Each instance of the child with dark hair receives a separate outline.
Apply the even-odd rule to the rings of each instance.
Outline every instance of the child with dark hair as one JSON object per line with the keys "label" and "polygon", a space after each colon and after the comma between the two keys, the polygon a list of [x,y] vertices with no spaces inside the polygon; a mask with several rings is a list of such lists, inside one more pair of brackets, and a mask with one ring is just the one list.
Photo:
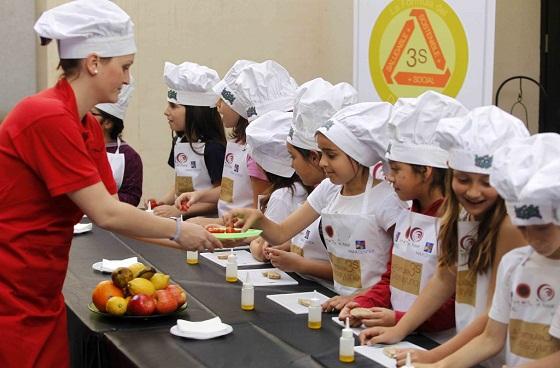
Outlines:
{"label": "child with dark hair", "polygon": [[201,191],[220,186],[221,182],[226,143],[224,129],[216,107],[218,96],[212,91],[212,87],[219,81],[218,74],[212,69],[193,63],[185,62],[177,66],[166,61],[164,71],[164,79],[168,87],[167,101],[168,105],[164,113],[167,118],[173,136],[173,147],[169,156],[168,163],[175,171],[175,186],[161,199],[157,202],[158,206],[154,209],[154,214],[166,217],[177,216],[183,214],[187,216],[204,215],[216,213],[216,203],[198,203],[188,208],[179,209],[174,206],[175,198],[185,192]]}
{"label": "child with dark hair", "polygon": [[134,88],[133,82],[122,87],[117,103],[105,103],[96,105],[91,112],[101,124],[105,142],[108,158],[118,190],[118,196],[120,201],[128,203],[134,206],[138,206],[142,195],[143,171],[143,165],[140,155],[126,142],[122,140],[122,132],[124,128],[124,120],[130,97]]}

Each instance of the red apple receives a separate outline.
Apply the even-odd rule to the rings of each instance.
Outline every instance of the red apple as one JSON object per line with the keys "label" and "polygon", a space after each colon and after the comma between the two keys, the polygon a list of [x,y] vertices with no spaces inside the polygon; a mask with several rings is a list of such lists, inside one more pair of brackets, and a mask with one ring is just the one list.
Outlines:
{"label": "red apple", "polygon": [[157,290],[155,294],[156,305],[156,309],[158,313],[163,314],[174,312],[177,308],[177,301],[174,295],[170,290],[163,289],[161,290]]}
{"label": "red apple", "polygon": [[174,296],[177,302],[177,307],[181,306],[186,302],[187,298],[186,292],[180,287],[174,284],[169,284],[165,290],[169,290]]}
{"label": "red apple", "polygon": [[143,294],[137,294],[132,297],[127,306],[127,310],[130,314],[138,316],[147,316],[153,314],[156,308],[155,302],[153,298],[147,295]]}

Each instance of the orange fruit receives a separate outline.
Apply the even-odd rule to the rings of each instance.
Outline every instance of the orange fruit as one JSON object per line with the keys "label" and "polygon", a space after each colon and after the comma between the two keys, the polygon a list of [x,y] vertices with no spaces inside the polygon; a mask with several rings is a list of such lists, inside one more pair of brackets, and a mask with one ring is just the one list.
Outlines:
{"label": "orange fruit", "polygon": [[113,284],[112,280],[105,280],[98,283],[98,284],[93,291],[92,296],[92,301],[99,311],[106,312],[106,306],[107,302],[112,296],[124,297],[122,290]]}

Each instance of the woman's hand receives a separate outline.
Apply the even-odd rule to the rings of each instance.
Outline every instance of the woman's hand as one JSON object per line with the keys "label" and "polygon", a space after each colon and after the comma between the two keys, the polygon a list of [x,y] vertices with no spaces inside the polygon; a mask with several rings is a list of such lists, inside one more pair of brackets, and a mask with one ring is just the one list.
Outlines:
{"label": "woman's hand", "polygon": [[325,302],[321,305],[323,311],[326,312],[332,312],[339,311],[343,309],[345,305],[352,301],[353,297],[353,295],[345,296],[340,296],[340,295],[331,298]]}
{"label": "woman's hand", "polygon": [[242,231],[244,232],[258,224],[259,220],[264,217],[263,213],[259,210],[251,208],[241,208],[235,209],[223,215],[223,220],[225,225],[229,227],[233,227],[237,228],[242,227]]}
{"label": "woman's hand", "polygon": [[222,243],[206,230],[202,226],[186,222],[181,222],[181,233],[179,238],[176,242],[185,250],[196,250],[200,251],[209,250],[211,251],[217,248],[223,248]]}
{"label": "woman's hand", "polygon": [[273,266],[278,268],[286,272],[301,272],[300,267],[302,257],[294,253],[275,248],[276,247],[269,247],[265,248],[265,252],[268,256]]}

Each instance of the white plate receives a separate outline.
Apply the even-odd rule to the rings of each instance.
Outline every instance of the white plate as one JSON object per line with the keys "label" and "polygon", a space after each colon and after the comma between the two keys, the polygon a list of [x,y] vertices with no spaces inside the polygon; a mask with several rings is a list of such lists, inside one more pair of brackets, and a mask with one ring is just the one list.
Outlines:
{"label": "white plate", "polygon": [[[238,266],[245,266],[262,265],[266,263],[262,262],[255,259],[249,251],[243,250],[235,250],[233,252],[236,256]],[[211,253],[201,253],[200,255],[205,258],[225,268],[227,265],[227,259],[222,260],[217,257],[220,255],[228,256],[232,251],[218,251]]]}
{"label": "white plate", "polygon": [[93,226],[92,223],[79,223],[74,225],[73,233],[75,234],[79,234],[87,232],[92,231]]}
{"label": "white plate", "polygon": [[376,362],[384,367],[389,368],[396,368],[396,363],[395,359],[390,358],[384,353],[384,349],[389,347],[399,349],[416,349],[425,350],[425,349],[412,343],[405,341],[396,344],[390,345],[384,345],[378,344],[371,346],[355,346],[354,351]]}
{"label": "white plate", "polygon": [[189,333],[181,331],[178,328],[176,324],[170,328],[170,333],[176,336],[193,339],[201,340],[205,340],[210,339],[229,334],[233,331],[233,326],[226,324],[222,324],[226,327],[222,330],[211,333]]}
{"label": "white plate", "polygon": [[318,292],[304,292],[302,293],[279,294],[271,295],[267,295],[266,297],[271,300],[281,305],[296,314],[304,314],[308,313],[308,307],[299,304],[299,299],[306,299],[317,298],[321,304],[330,298]]}
{"label": "white plate", "polygon": [[104,262],[100,261],[93,264],[92,267],[93,270],[105,273],[112,273],[112,270],[110,270],[103,268],[103,263]]}
{"label": "white plate", "polygon": [[[250,274],[250,280],[254,286],[269,286],[292,285],[298,285],[298,281],[293,278],[283,271],[276,268],[271,268],[267,269],[238,270],[238,280],[242,282],[246,280],[248,274]],[[274,271],[281,275],[281,279],[270,279],[262,275],[265,271]]]}

